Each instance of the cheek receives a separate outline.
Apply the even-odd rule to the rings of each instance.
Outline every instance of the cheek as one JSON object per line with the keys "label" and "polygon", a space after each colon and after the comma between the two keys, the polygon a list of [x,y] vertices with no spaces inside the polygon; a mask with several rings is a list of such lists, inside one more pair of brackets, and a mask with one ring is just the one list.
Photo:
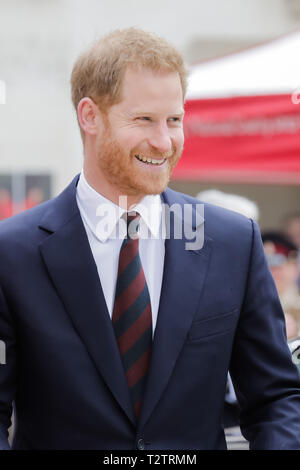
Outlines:
{"label": "cheek", "polygon": [[142,130],[138,128],[132,128],[130,129],[125,129],[121,132],[120,132],[116,135],[116,139],[119,145],[125,150],[125,149],[130,151],[135,148],[139,146],[146,138],[145,132],[142,132]]}
{"label": "cheek", "polygon": [[184,144],[184,133],[182,128],[178,128],[180,129],[177,129],[175,133],[174,133],[172,137],[172,141],[173,141],[178,150],[182,149]]}

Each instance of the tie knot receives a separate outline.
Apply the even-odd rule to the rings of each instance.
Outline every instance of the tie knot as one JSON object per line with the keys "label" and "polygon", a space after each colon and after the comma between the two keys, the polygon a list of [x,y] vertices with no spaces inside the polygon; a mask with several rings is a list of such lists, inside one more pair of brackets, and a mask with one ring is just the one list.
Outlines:
{"label": "tie knot", "polygon": [[125,213],[125,220],[127,224],[127,237],[133,239],[137,239],[138,237],[138,230],[140,219],[140,214],[134,211],[130,212]]}

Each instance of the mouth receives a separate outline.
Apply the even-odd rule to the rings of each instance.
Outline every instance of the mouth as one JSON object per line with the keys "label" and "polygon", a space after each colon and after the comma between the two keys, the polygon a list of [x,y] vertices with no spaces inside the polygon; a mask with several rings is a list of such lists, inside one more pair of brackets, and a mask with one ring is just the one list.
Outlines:
{"label": "mouth", "polygon": [[147,165],[156,166],[161,166],[165,163],[167,159],[166,158],[160,159],[149,158],[147,157],[141,156],[137,154],[136,153],[135,158],[138,160],[143,163]]}

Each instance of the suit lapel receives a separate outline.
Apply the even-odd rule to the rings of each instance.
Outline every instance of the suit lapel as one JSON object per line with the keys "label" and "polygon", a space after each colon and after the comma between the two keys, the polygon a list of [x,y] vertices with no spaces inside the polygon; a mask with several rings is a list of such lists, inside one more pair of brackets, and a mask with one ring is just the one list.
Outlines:
{"label": "suit lapel", "polygon": [[[116,399],[131,421],[135,424],[135,420],[125,375],[107,307],[101,286],[97,269],[77,205],[75,195],[76,185],[74,185],[72,198],[69,197],[68,210],[68,215],[73,214],[69,220],[57,229],[40,244],[40,250],[50,277],[71,319],[74,326],[85,345],[96,367],[102,376]],[[53,231],[53,225],[57,225],[57,220],[63,219],[61,211],[53,211],[45,216],[40,226],[49,231]],[[52,214],[56,214],[55,221]],[[66,198],[62,198],[64,203]]]}
{"label": "suit lapel", "polygon": [[[138,431],[145,425],[167,385],[185,340],[198,306],[208,267],[212,243],[212,239],[206,239],[202,249],[195,251],[186,250],[186,239],[175,239],[171,229],[170,238],[165,241],[165,257],[163,279],[158,316],[153,345],[152,354],[147,386],[138,427]],[[167,200],[168,204],[172,204],[172,200]]]}

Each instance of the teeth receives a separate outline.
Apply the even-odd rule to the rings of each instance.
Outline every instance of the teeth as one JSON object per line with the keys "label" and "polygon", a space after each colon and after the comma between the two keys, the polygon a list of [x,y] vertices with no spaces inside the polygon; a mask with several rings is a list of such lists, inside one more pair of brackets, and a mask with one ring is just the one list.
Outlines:
{"label": "teeth", "polygon": [[166,160],[164,159],[157,160],[153,159],[144,157],[142,157],[139,155],[135,155],[137,159],[139,159],[141,161],[154,164],[161,164]]}

